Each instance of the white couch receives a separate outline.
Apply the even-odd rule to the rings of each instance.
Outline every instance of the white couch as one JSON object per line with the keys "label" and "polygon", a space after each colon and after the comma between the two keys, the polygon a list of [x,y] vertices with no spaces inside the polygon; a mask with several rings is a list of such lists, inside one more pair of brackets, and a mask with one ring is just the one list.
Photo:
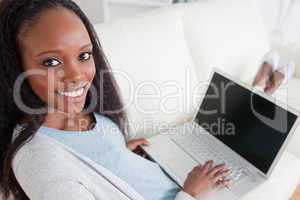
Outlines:
{"label": "white couch", "polygon": [[[267,32],[254,1],[226,0],[203,0],[196,3],[173,6],[152,11],[130,18],[95,25],[106,55],[115,73],[116,79],[119,84],[129,117],[132,137],[150,136],[163,131],[173,125],[177,125],[191,118],[201,97],[201,93],[205,89],[204,85],[212,68],[217,67],[239,78],[247,83],[251,83],[258,69],[262,57],[269,49],[269,40]],[[300,127],[296,132],[268,182],[262,185],[244,197],[243,200],[263,200],[267,199],[280,200],[289,199],[300,180],[300,151],[297,147],[300,143]],[[296,95],[300,86],[299,65],[297,69],[298,76],[294,77],[287,85],[282,86],[274,96],[282,100],[286,100],[293,107],[300,109],[300,97]]]}
{"label": "white couch", "polygon": [[[149,136],[156,134],[168,128],[172,125],[176,125],[190,119],[194,112],[199,101],[199,96],[205,87],[201,87],[197,90],[193,91],[196,86],[204,86],[212,67],[218,67],[250,84],[259,66],[261,57],[267,52],[269,47],[267,34],[256,7],[252,1],[228,0],[203,0],[198,3],[174,6],[160,9],[131,18],[95,25],[108,60],[115,72],[130,119],[132,137]],[[298,129],[276,168],[269,181],[242,198],[244,200],[288,200],[300,179],[300,150],[298,146],[300,142],[300,130]],[[298,78],[294,77],[290,82],[279,90],[276,96],[283,99],[288,95],[288,103],[294,107],[300,110],[300,97],[296,95],[300,87],[300,68],[297,68]]]}

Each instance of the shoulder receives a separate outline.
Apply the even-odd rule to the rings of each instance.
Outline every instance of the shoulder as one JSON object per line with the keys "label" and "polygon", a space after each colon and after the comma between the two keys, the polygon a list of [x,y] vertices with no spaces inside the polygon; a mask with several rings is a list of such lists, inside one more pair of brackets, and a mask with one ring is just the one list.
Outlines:
{"label": "shoulder", "polygon": [[48,200],[52,199],[59,200],[71,199],[96,200],[93,194],[89,189],[81,180],[82,178],[80,171],[76,170],[74,162],[65,158],[64,154],[61,155],[51,143],[51,140],[43,139],[38,135],[35,137],[19,149],[14,158],[13,163],[13,172],[19,184],[25,192],[28,197],[33,200]]}
{"label": "shoulder", "polygon": [[[36,133],[33,138],[24,144],[16,153],[13,159],[12,166],[13,171],[18,181],[19,179],[26,180],[33,180],[33,177],[37,179],[43,179],[51,176],[57,174],[63,174],[66,172],[65,168],[69,168],[72,163],[71,160],[67,160],[66,152],[61,148],[58,147],[56,143],[52,142],[51,139],[46,136]],[[70,169],[70,173],[72,172]],[[55,168],[52,167],[55,166]]]}
{"label": "shoulder", "polygon": [[119,126],[109,118],[103,115],[102,115],[95,113],[95,117],[97,118],[97,123],[95,129],[101,133],[104,135],[102,136],[109,136],[108,138],[116,144],[119,145],[124,145],[126,141],[125,140],[124,134],[122,132]]}
{"label": "shoulder", "polygon": [[57,189],[62,189],[61,187],[57,187],[59,183],[66,183],[62,185],[76,184],[79,188],[83,186],[78,185],[78,181],[85,180],[86,175],[83,171],[82,165],[76,165],[78,164],[75,158],[66,150],[60,147],[58,143],[54,141],[50,138],[37,132],[35,136],[20,148],[14,156],[12,166],[14,174],[18,182],[23,189],[28,192],[32,199],[44,199],[39,197],[47,191],[53,191]]}
{"label": "shoulder", "polygon": [[111,123],[115,125],[118,125],[108,117],[102,114],[101,114],[94,112],[94,115],[97,121],[98,122],[102,122]]}
{"label": "shoulder", "polygon": [[106,132],[108,129],[106,128],[110,128],[110,130],[117,131],[121,131],[119,127],[113,120],[106,116],[96,113],[94,113],[95,117],[97,121],[97,128],[105,128]]}
{"label": "shoulder", "polygon": [[38,134],[37,132],[34,136],[23,144],[16,153],[13,159],[13,170],[15,171],[20,163],[24,161],[32,161],[37,160],[32,158],[37,158],[36,156],[45,154],[50,153],[43,148],[45,148],[49,145],[39,138]]}

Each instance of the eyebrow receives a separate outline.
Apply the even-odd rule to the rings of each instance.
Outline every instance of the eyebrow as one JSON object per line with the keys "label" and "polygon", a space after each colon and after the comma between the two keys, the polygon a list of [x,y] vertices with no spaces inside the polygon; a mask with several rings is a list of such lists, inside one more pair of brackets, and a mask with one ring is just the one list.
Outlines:
{"label": "eyebrow", "polygon": [[[38,54],[37,57],[43,55],[43,54],[54,53],[60,52],[60,50],[54,49],[53,50],[45,51]],[[83,46],[78,50],[81,50],[86,48],[93,45],[90,43],[88,44],[87,44]]]}

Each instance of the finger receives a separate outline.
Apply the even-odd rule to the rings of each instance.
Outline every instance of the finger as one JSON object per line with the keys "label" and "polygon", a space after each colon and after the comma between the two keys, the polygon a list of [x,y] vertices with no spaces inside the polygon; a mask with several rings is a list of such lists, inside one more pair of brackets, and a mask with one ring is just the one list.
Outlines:
{"label": "finger", "polygon": [[207,174],[210,169],[211,169],[213,165],[213,161],[211,160],[210,160],[206,162],[202,168],[204,173]]}
{"label": "finger", "polygon": [[223,182],[221,181],[217,181],[213,186],[214,189],[217,190],[218,190],[224,187]]}
{"label": "finger", "polygon": [[198,168],[202,168],[204,166],[202,164],[198,164],[197,167]]}
{"label": "finger", "polygon": [[147,140],[145,138],[142,144],[142,145],[149,146],[150,144],[151,143]]}
{"label": "finger", "polygon": [[204,166],[200,164],[196,166],[189,172],[189,175],[192,175],[198,172],[199,171],[201,171],[203,167]]}
{"label": "finger", "polygon": [[220,182],[223,186],[224,186],[228,188],[228,187],[232,186],[233,183],[232,180],[228,179],[225,179]]}
{"label": "finger", "polygon": [[127,143],[127,148],[131,150],[134,150],[135,149],[133,145],[131,143]]}
{"label": "finger", "polygon": [[284,79],[284,75],[281,73],[277,71],[275,73],[274,71],[272,78],[270,82],[265,89],[265,92],[268,94],[273,94],[279,87]]}
{"label": "finger", "polygon": [[228,170],[223,170],[216,173],[215,176],[216,177],[222,177],[220,178],[219,179],[219,180],[223,180],[231,174],[231,171],[227,169]]}
{"label": "finger", "polygon": [[265,85],[267,81],[270,77],[272,73],[272,70],[273,68],[271,64],[264,62],[257,74],[254,81],[253,86],[257,85],[264,86],[265,86]]}
{"label": "finger", "polygon": [[194,167],[193,168],[190,172],[189,174],[192,174],[202,169],[202,166],[200,164]]}
{"label": "finger", "polygon": [[225,164],[221,164],[217,165],[211,169],[208,173],[210,176],[210,177],[214,177],[217,172],[222,171],[224,170],[225,166]]}
{"label": "finger", "polygon": [[228,188],[232,185],[232,181],[228,179],[224,179],[224,180],[217,181],[213,186],[214,189],[217,190],[221,189],[225,187]]}
{"label": "finger", "polygon": [[226,171],[223,171],[219,173],[215,174],[214,178],[213,179],[214,182],[216,182],[220,180],[223,180],[230,175],[230,171],[228,170],[224,170]]}
{"label": "finger", "polygon": [[140,155],[143,153],[144,153],[142,149],[137,147],[134,151],[134,153],[136,153]]}
{"label": "finger", "polygon": [[146,139],[142,138],[143,139],[137,139],[129,141],[128,145],[133,146],[131,147],[136,147],[140,145],[149,145],[150,144]]}
{"label": "finger", "polygon": [[133,150],[133,152],[141,156],[142,156],[146,155],[144,151],[140,148],[135,148],[137,149]]}
{"label": "finger", "polygon": [[138,146],[139,146],[137,142],[132,141],[127,144],[127,148],[131,150],[132,151],[136,150]]}
{"label": "finger", "polygon": [[138,139],[135,141],[137,145],[149,145],[150,144],[149,141],[144,138],[139,138],[141,139]]}

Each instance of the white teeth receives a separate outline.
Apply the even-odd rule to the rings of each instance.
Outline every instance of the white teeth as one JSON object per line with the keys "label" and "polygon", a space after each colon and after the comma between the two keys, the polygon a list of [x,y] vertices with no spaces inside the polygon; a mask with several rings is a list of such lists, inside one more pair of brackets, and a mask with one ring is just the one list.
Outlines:
{"label": "white teeth", "polygon": [[59,95],[61,95],[69,97],[74,97],[72,98],[80,96],[84,93],[84,88],[82,88],[71,92],[58,92]]}

